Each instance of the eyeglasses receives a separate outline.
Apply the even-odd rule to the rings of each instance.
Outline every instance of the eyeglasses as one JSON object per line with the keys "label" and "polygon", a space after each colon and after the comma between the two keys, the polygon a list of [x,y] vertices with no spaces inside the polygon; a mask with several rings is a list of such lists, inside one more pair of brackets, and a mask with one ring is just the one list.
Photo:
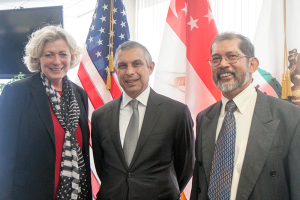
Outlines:
{"label": "eyeglasses", "polygon": [[[240,57],[244,57],[251,58],[251,56],[249,56],[241,54],[229,54],[224,56],[227,63],[230,64],[234,64],[238,62]],[[222,56],[216,55],[218,56],[213,56],[213,57],[207,60],[210,64],[212,67],[216,67],[219,66],[222,60]]]}

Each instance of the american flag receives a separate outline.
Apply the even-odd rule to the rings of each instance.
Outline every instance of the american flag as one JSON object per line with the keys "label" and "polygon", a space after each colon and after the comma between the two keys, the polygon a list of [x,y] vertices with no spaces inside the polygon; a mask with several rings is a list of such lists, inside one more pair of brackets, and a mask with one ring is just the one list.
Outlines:
{"label": "american flag", "polygon": [[[89,120],[93,111],[104,104],[116,98],[121,95],[121,90],[113,69],[111,71],[111,89],[106,89],[108,78],[107,73],[109,69],[109,55],[110,49],[114,54],[117,47],[122,43],[129,40],[130,37],[125,8],[122,0],[98,0],[95,9],[86,42],[86,48],[83,54],[81,62],[79,66],[76,83],[84,88],[88,95],[89,101]],[[91,172],[92,179],[93,197],[95,198],[100,186],[100,181],[97,176],[93,160],[92,145],[90,141]]]}

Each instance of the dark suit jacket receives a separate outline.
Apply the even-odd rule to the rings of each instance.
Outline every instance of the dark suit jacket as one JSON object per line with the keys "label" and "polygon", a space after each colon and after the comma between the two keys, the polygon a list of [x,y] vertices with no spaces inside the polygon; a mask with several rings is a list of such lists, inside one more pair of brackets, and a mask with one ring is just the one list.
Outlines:
{"label": "dark suit jacket", "polygon": [[[41,199],[50,200],[54,199],[54,185],[55,161],[56,157],[54,131],[51,113],[46,93],[41,80],[39,72],[31,77],[15,82],[5,87],[0,97],[0,200],[7,200],[13,199],[18,200]],[[79,123],[82,130],[83,138],[83,154],[85,161],[86,169],[90,172],[89,157],[89,133],[87,113],[87,95],[81,88],[73,84],[76,97],[80,110],[80,116]],[[90,180],[90,176],[88,176],[88,182],[89,188],[91,191]]]}
{"label": "dark suit jacket", "polygon": [[[239,182],[236,199],[241,200],[251,199],[256,200],[260,199],[267,200],[300,199],[300,124],[300,109],[296,106],[292,104],[264,94],[257,89],[257,99],[253,115],[248,142],[242,169]],[[196,158],[191,196],[191,200],[208,199],[207,193],[215,143],[216,129],[222,102],[218,102],[200,113],[197,117]]]}
{"label": "dark suit jacket", "polygon": [[114,100],[95,110],[92,116],[92,138],[94,157],[96,169],[101,181],[101,185],[100,190],[97,196],[99,200],[107,199],[114,200],[128,199],[145,200],[165,199],[172,200],[179,199],[180,193],[184,188],[191,177],[194,163],[194,155],[193,151],[194,147],[193,122],[188,107],[183,104],[156,93],[151,89],[145,114],[136,150],[131,163],[129,167],[127,166],[120,140],[119,127],[119,117],[121,97]]}

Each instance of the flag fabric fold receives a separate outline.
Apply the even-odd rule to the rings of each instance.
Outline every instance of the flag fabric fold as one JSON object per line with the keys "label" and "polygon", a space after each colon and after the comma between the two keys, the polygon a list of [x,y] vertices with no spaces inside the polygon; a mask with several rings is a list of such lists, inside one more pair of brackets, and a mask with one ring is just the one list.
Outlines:
{"label": "flag fabric fold", "polygon": [[[92,21],[86,41],[86,48],[83,53],[82,59],[80,64],[75,82],[82,87],[87,92],[89,101],[89,120],[93,111],[104,104],[116,98],[121,95],[121,89],[118,83],[115,71],[110,73],[111,77],[108,77],[109,65],[109,51],[111,47],[113,55],[117,47],[122,43],[129,40],[130,36],[125,7],[122,0],[98,0],[94,12]],[[101,184],[96,172],[93,161],[92,146],[90,142],[91,168],[93,195],[96,200],[96,195],[99,190]],[[110,82],[110,89],[106,89],[108,78]]]}
{"label": "flag fabric fold", "polygon": [[[284,0],[264,0],[262,6],[254,38],[255,54],[260,63],[258,69],[252,76],[254,80],[252,84],[260,89],[261,91],[278,98],[281,98],[281,92],[282,76],[284,72],[284,52],[285,32],[286,34],[286,39],[287,55],[289,55],[289,51],[296,49],[300,52],[300,28],[298,23],[300,18],[300,2],[297,0],[286,0],[286,9],[284,12]],[[286,30],[284,27],[284,21],[286,18]]]}
{"label": "flag fabric fold", "polygon": [[[207,60],[210,58],[210,47],[214,37],[218,34],[215,22],[212,13],[210,5],[208,0],[171,0],[168,13],[158,61],[155,77],[154,88],[157,92],[179,101],[188,105],[194,120],[197,114],[208,106],[221,99],[221,93],[213,83],[210,66]],[[191,180],[184,192],[188,200],[191,187]]]}

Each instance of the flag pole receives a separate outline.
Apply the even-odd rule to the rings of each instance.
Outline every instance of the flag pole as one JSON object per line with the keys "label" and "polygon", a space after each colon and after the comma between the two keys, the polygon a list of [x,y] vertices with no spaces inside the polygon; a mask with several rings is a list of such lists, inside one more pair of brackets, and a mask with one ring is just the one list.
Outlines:
{"label": "flag pole", "polygon": [[288,99],[288,96],[292,96],[291,83],[290,75],[287,65],[288,67],[287,61],[288,61],[287,57],[287,53],[286,36],[286,0],[282,0],[284,1],[284,72],[282,82],[282,92],[281,99]]}
{"label": "flag pole", "polygon": [[115,71],[113,69],[113,30],[114,12],[114,0],[111,0],[110,11],[110,27],[109,44],[109,64],[107,72],[107,78],[106,89],[111,89],[111,72]]}

